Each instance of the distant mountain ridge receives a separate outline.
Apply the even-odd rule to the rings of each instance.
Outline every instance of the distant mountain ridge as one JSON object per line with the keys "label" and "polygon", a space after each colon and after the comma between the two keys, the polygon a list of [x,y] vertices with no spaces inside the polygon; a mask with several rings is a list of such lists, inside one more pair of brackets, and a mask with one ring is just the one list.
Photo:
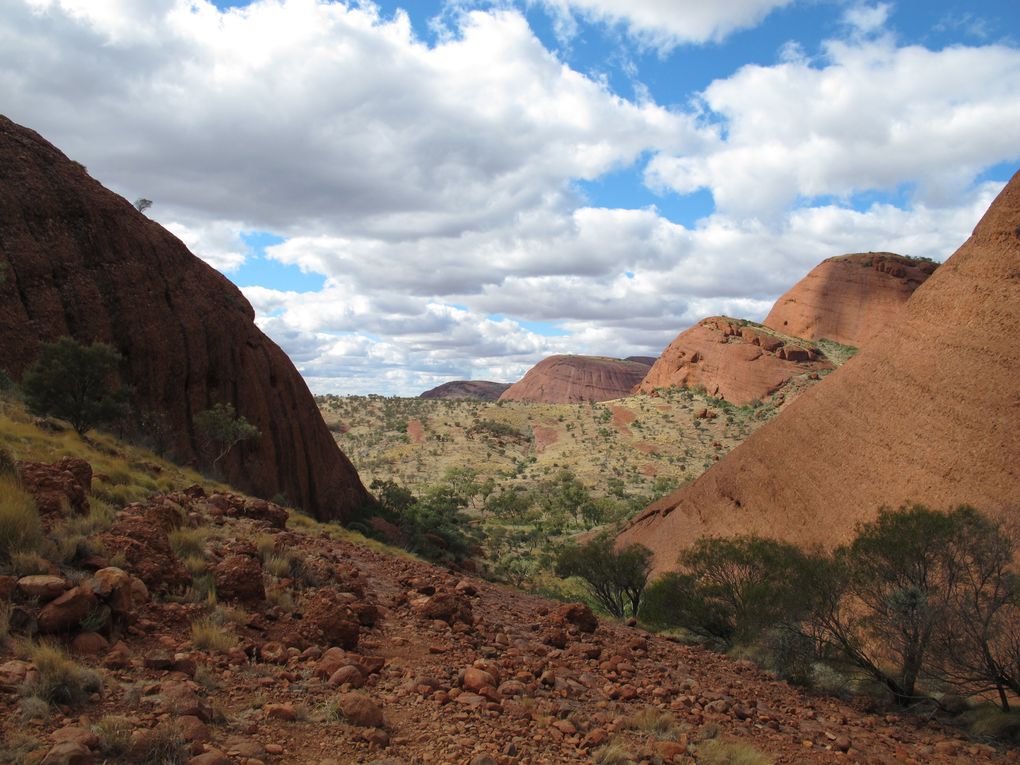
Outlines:
{"label": "distant mountain ridge", "polygon": [[966,502],[1000,519],[1020,520],[1020,364],[1020,186],[1020,172],[1014,176],[981,219],[970,238],[913,293],[897,321],[872,338],[855,357],[797,400],[694,482],[648,507],[619,537],[621,543],[640,542],[654,550],[656,570],[674,568],[679,551],[701,536],[753,533],[784,538],[797,543],[833,545],[849,539],[856,523],[874,518],[880,507],[919,501],[940,510]]}
{"label": "distant mountain ridge", "polygon": [[541,403],[571,403],[589,401],[603,401],[627,396],[648,371],[648,365],[643,362],[604,357],[573,355],[555,355],[544,359],[527,372],[521,380],[511,386],[500,396],[500,400],[508,400]]}
{"label": "distant mountain ridge", "polygon": [[501,394],[510,387],[510,383],[475,380],[460,380],[444,383],[420,394],[418,398],[431,399],[468,399],[484,401],[493,401],[498,400]]}

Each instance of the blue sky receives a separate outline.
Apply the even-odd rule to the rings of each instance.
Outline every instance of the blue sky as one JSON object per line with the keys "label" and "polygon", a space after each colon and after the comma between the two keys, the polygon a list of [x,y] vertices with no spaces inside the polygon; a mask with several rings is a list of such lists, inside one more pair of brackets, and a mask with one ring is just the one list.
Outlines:
{"label": "blue sky", "polygon": [[446,0],[352,4],[327,0],[265,0],[213,4],[205,0],[12,0],[0,21],[0,98],[9,117],[38,130],[120,194],[154,200],[149,213],[245,290],[263,329],[287,351],[316,392],[414,394],[452,378],[514,380],[546,354],[568,352],[623,356],[657,354],[676,334],[702,317],[722,312],[759,320],[777,296],[824,257],[860,250],[889,250],[944,260],[963,241],[988,203],[1020,164],[1020,5],[1013,1],[695,0]]}

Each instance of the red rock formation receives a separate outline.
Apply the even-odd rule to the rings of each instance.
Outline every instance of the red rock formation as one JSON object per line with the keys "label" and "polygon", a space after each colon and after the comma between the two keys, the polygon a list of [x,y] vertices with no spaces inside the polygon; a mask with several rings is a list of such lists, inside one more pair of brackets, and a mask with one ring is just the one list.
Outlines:
{"label": "red rock formation", "polygon": [[916,289],[935,271],[937,263],[883,252],[852,254],[827,259],[813,269],[791,289],[778,299],[764,322],[765,326],[788,335],[814,340],[825,338],[848,345],[859,347],[887,326],[897,321],[907,301]]}
{"label": "red rock formation", "polygon": [[755,532],[804,544],[833,545],[850,539],[856,523],[874,518],[880,508],[916,501],[941,510],[966,502],[999,518],[1020,519],[1020,347],[1015,340],[1020,334],[1020,173],[1016,174],[981,220],[970,239],[913,294],[898,324],[877,336],[836,372],[794,401],[780,414],[693,483],[647,508],[620,537],[622,543],[641,542],[654,550],[657,571],[674,566],[678,551],[700,536]]}
{"label": "red rock formation", "polygon": [[113,344],[125,358],[121,371],[143,409],[162,413],[173,429],[172,451],[181,460],[193,459],[198,451],[193,416],[216,403],[228,403],[261,430],[261,438],[238,445],[220,464],[229,481],[248,492],[268,497],[279,493],[321,518],[342,518],[370,500],[355,471],[332,439],[306,386],[287,356],[255,326],[253,310],[240,292],[228,280],[190,253],[178,239],[101,185],[39,135],[0,116],[0,310],[0,364],[17,379],[38,354],[39,344],[67,334],[83,342],[102,341]]}
{"label": "red rock formation", "polygon": [[528,371],[522,380],[512,385],[500,396],[500,400],[540,403],[572,403],[588,401],[603,401],[628,396],[649,369],[644,363],[604,357],[569,355],[554,355],[543,360]]}
{"label": "red rock formation", "polygon": [[487,381],[474,381],[453,381],[445,383],[422,393],[419,397],[426,399],[464,399],[490,401],[498,400],[501,394],[510,387],[510,383],[503,383]]}
{"label": "red rock formation", "polygon": [[831,364],[814,349],[796,344],[750,325],[723,317],[709,317],[682,333],[669,345],[633,392],[650,393],[661,387],[690,387],[703,386],[708,394],[741,406],[766,398],[795,376],[832,368]]}

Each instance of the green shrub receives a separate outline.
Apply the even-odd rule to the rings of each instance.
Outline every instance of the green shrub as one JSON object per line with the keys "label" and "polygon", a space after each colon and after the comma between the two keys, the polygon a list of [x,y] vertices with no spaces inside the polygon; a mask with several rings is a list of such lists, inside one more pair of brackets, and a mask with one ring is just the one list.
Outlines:
{"label": "green shrub", "polygon": [[700,635],[729,642],[755,640],[765,631],[776,626],[797,624],[809,611],[816,597],[814,583],[825,564],[823,559],[807,555],[789,543],[753,536],[736,536],[728,538],[702,538],[682,554],[680,560],[684,573],[667,574],[651,586],[641,618],[659,627],[680,626]]}
{"label": "green shrub", "polygon": [[16,475],[16,460],[13,454],[8,449],[1,445],[0,446],[0,475]]}
{"label": "green shrub", "polygon": [[577,576],[585,582],[592,596],[614,617],[623,618],[628,612],[637,615],[651,568],[652,552],[642,545],[631,545],[621,550],[616,550],[612,539],[604,533],[584,545],[569,545],[562,550],[557,559],[555,568],[557,576],[566,577]]}
{"label": "green shrub", "polygon": [[220,461],[235,446],[243,441],[258,438],[261,434],[257,427],[235,412],[232,404],[217,404],[211,408],[197,413],[194,418],[194,425],[203,442],[203,451],[211,458],[211,466],[214,470]]}
{"label": "green shrub", "polygon": [[31,552],[38,549],[43,539],[42,525],[34,499],[24,490],[16,477],[10,474],[0,474],[0,560],[10,560],[12,555]]}
{"label": "green shrub", "polygon": [[94,426],[122,417],[126,412],[126,393],[116,382],[117,369],[122,357],[113,347],[101,342],[86,346],[69,337],[64,337],[55,342],[42,344],[38,358],[25,373],[22,383],[27,405],[36,414],[54,416],[69,422],[81,436]]}
{"label": "green shrub", "polygon": [[169,531],[169,541],[177,557],[183,559],[191,557],[205,559],[205,546],[210,534],[210,528],[202,526],[192,528],[183,526]]}

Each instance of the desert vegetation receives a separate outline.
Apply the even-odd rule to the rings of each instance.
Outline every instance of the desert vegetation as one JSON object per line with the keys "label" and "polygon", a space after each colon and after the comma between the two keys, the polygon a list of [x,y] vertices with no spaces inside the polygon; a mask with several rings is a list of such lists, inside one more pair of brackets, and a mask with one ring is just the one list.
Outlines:
{"label": "desert vegetation", "polygon": [[723,647],[753,646],[762,660],[788,679],[810,684],[813,676],[841,673],[860,687],[868,681],[883,687],[900,706],[937,700],[944,694],[991,696],[1006,713],[1020,693],[1020,591],[1011,566],[1017,550],[1015,534],[968,506],[943,512],[916,505],[881,511],[875,521],[860,525],[854,540],[830,553],[806,552],[783,542],[755,537],[703,538],[681,555],[679,572],[667,574],[649,585],[640,614],[645,623],[661,628],[678,628]]}

